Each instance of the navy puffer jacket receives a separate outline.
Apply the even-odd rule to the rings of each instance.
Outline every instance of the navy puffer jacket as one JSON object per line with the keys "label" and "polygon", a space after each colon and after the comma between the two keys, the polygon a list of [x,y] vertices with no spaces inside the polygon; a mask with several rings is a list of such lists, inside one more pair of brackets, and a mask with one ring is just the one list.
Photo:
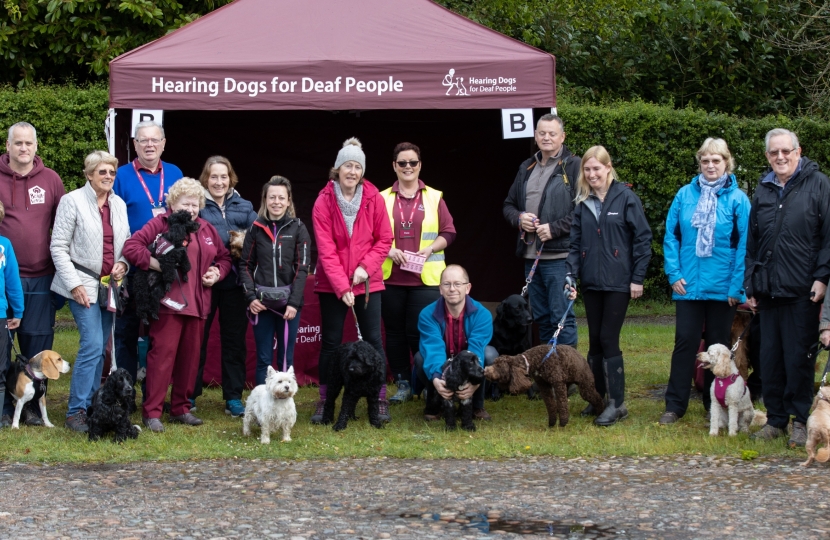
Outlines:
{"label": "navy puffer jacket", "polygon": [[[210,193],[205,189],[206,205],[200,212],[200,217],[214,226],[226,248],[230,249],[229,244],[229,231],[234,230],[247,231],[258,217],[254,211],[252,203],[244,198],[235,190],[231,189],[225,201],[224,210],[212,199]],[[238,286],[238,260],[233,260],[234,271],[230,272],[228,276],[220,282],[214,285],[214,288],[226,289]]]}

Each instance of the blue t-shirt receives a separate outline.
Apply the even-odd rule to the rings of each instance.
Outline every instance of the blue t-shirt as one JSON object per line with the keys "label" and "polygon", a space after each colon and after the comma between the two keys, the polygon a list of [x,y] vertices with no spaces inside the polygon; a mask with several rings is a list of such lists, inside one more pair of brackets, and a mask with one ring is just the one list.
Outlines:
{"label": "blue t-shirt", "polygon": [[[152,209],[154,205],[164,205],[169,187],[183,177],[181,170],[175,165],[161,161],[159,170],[155,173],[151,173],[136,163],[154,203],[152,203],[139,180],[132,162],[118,168],[113,189],[114,193],[123,199],[127,207],[128,221],[131,233],[135,233],[143,227],[153,216]],[[159,201],[160,182],[162,170],[164,174],[163,199]]]}

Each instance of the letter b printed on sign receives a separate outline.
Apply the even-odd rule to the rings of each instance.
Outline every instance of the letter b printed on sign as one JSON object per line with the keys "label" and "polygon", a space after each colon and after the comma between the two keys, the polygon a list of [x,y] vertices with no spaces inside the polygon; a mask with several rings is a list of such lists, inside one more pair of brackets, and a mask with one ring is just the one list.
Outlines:
{"label": "letter b printed on sign", "polygon": [[503,139],[524,138],[533,138],[533,110],[529,108],[527,109],[502,109],[502,117]]}

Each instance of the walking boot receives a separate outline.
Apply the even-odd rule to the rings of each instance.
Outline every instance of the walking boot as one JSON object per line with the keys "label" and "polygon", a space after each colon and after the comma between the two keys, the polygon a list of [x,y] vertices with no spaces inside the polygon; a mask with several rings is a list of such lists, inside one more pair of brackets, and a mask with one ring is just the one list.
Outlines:
{"label": "walking boot", "polygon": [[315,411],[312,415],[310,420],[312,424],[318,425],[322,424],[323,418],[324,408],[326,399],[327,391],[327,385],[321,384],[319,388],[319,399],[315,405]]}
{"label": "walking boot", "polygon": [[396,383],[397,389],[396,394],[389,398],[389,403],[393,405],[400,404],[412,400],[412,390],[409,382],[405,380],[399,375]]}
{"label": "walking boot", "polygon": [[[587,361],[594,377],[594,384],[600,396],[604,399],[605,397],[605,379],[603,371],[602,356],[600,355],[588,355]],[[589,404],[579,413],[583,417],[599,415],[602,411],[596,411],[593,406],[593,405]]]}
{"label": "walking boot", "polygon": [[615,424],[618,420],[622,420],[628,416],[628,412],[624,402],[625,384],[623,358],[621,355],[611,358],[603,359],[604,377],[609,397],[605,410],[594,421],[595,425],[602,426],[610,426]]}

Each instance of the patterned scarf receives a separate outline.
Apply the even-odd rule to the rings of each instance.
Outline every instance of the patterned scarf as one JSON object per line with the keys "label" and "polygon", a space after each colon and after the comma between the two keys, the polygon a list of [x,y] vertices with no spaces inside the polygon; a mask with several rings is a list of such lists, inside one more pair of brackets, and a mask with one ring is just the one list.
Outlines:
{"label": "patterned scarf", "polygon": [[362,184],[359,184],[356,188],[355,194],[351,201],[347,201],[344,197],[340,186],[338,182],[334,181],[334,188],[338,205],[340,209],[347,227],[348,233],[350,237],[352,236],[354,223],[361,204],[362,196]]}
{"label": "patterned scarf", "polygon": [[725,184],[729,176],[728,172],[713,182],[707,182],[702,174],[697,177],[701,190],[700,198],[692,218],[692,226],[699,229],[696,244],[696,256],[701,257],[711,257],[713,253],[714,241],[714,233],[717,216],[718,192]]}

